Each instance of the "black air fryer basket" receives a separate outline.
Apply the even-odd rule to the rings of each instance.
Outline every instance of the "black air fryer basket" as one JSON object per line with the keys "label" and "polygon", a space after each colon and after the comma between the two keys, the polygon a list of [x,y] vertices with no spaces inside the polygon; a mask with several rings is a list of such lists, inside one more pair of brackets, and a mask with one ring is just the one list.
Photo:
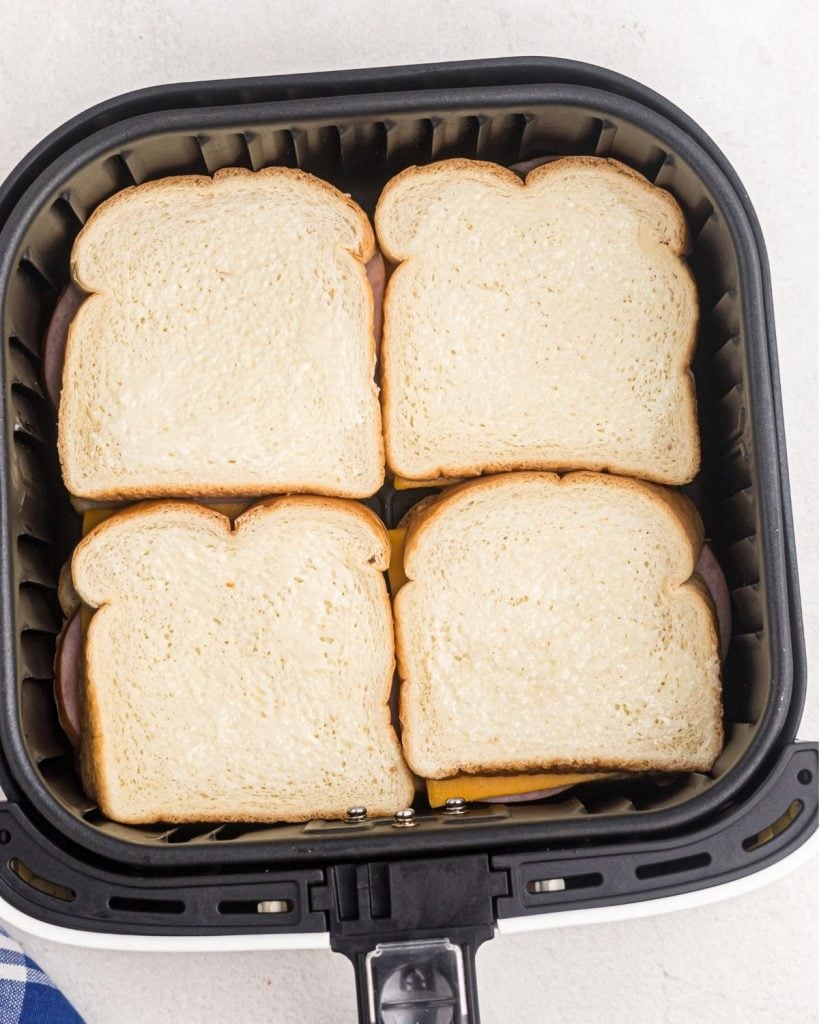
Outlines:
{"label": "black air fryer basket", "polygon": [[[0,595],[3,631],[0,718],[0,897],[31,918],[80,931],[174,936],[322,932],[356,964],[361,1020],[378,1021],[385,1006],[447,1009],[441,1020],[477,1022],[473,957],[498,920],[642,901],[712,887],[757,871],[790,854],[817,829],[817,743],[795,742],[805,691],[805,663],[768,268],[760,229],[744,190],[726,159],[699,128],[663,98],[624,78],[594,67],[550,59],[516,59],[159,87],[109,101],[70,121],[29,154],[0,189],[0,283],[4,418],[0,472]],[[82,791],[52,697],[52,663],[59,621],[56,578],[79,534],[79,521],[59,480],[54,417],[40,383],[40,345],[56,300],[69,277],[70,245],[98,203],[126,186],[173,174],[210,173],[226,166],[296,165],[336,184],[371,212],[383,184],[403,167],[452,156],[475,157],[506,164],[555,153],[615,156],[675,195],[685,211],[692,239],[691,262],[703,313],[695,363],[703,458],[702,472],[690,489],[730,586],[734,626],[724,677],[726,747],[711,773],[590,785],[533,805],[473,805],[461,814],[432,811],[419,800],[411,828],[391,819],[273,825],[126,826],[108,821]],[[386,489],[373,502],[389,527],[425,492]]]}

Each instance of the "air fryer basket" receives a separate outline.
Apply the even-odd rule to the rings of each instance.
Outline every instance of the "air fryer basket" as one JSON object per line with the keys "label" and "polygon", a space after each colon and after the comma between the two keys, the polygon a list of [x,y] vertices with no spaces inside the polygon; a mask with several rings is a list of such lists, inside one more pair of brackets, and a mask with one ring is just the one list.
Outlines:
{"label": "air fryer basket", "polygon": [[[0,191],[0,260],[5,418],[0,483],[3,636],[0,723],[2,783],[9,801],[0,805],[0,842],[8,852],[0,877],[4,897],[50,920],[90,929],[183,933],[331,929],[335,945],[356,960],[364,980],[364,955],[380,933],[417,940],[444,933],[457,945],[461,928],[468,984],[473,947],[491,932],[492,919],[651,896],[706,885],[756,869],[796,847],[816,826],[816,745],[793,743],[804,694],[804,659],[767,267],[757,223],[732,170],[707,137],[665,100],[609,72],[561,61],[520,60],[171,87],[125,96],[75,119],[33,151]],[[730,587],[735,625],[724,673],[726,748],[711,773],[589,786],[535,805],[473,807],[462,817],[432,812],[419,801],[414,829],[395,829],[392,820],[277,825],[126,826],[107,821],[81,791],[68,742],[58,725],[52,692],[52,661],[59,620],[55,580],[78,535],[79,523],[58,477],[54,418],[40,385],[39,346],[59,292],[68,280],[71,243],[92,210],[116,190],[160,176],[279,164],[302,167],[348,191],[371,213],[383,184],[403,167],[451,156],[476,157],[506,164],[552,154],[595,154],[619,158],[675,194],[686,213],[702,314],[695,368],[703,454],[703,469],[690,489]],[[387,486],[373,503],[389,526],[425,492],[394,492]],[[257,913],[263,902],[277,906],[276,913]],[[558,877],[565,887],[540,885]],[[467,878],[472,898],[461,900]]]}

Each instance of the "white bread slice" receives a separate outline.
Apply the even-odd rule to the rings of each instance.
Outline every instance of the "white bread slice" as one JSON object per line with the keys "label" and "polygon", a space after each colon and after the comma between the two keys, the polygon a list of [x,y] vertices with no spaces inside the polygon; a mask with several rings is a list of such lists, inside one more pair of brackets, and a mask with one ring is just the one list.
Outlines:
{"label": "white bread slice", "polygon": [[707,589],[692,572],[703,541],[702,526],[694,507],[679,493],[629,479],[583,472],[562,477],[546,473],[518,473],[458,485],[410,519],[405,554],[406,583],[394,599],[404,750],[411,769],[426,778],[446,778],[459,773],[546,770],[709,771],[721,747],[720,665],[714,615]]}
{"label": "white bread slice", "polygon": [[392,725],[388,705],[394,666],[391,615],[383,574],[390,553],[384,527],[365,507],[341,500],[294,496],[257,504],[233,524],[222,514],[184,502],[161,502],[134,507],[103,522],[78,545],[72,560],[72,579],[83,602],[95,609],[86,637],[81,760],[84,784],[107,816],[120,822],[261,821],[339,818],[352,805],[365,805],[372,814],[390,814],[412,801],[414,787]]}
{"label": "white bread slice", "polygon": [[483,161],[449,160],[404,171],[385,186],[374,217],[380,246],[389,260],[400,264],[387,285],[382,363],[383,412],[388,465],[395,474],[411,480],[467,476],[513,469],[605,469],[667,483],[689,482],[699,467],[699,444],[691,369],[699,308],[694,282],[683,258],[687,227],[674,197],[617,161],[573,156],[531,170],[524,183],[512,171]]}
{"label": "white bread slice", "polygon": [[378,393],[374,378],[373,298],[363,266],[375,251],[372,229],[364,212],[349,198],[318,178],[290,168],[270,168],[257,172],[229,168],[209,177],[170,177],[126,190],[99,206],[78,236],[72,254],[73,279],[90,294],[69,328],[59,414],[59,448],[66,488],[76,496],[105,500],[157,496],[265,495],[283,490],[366,497],[378,490],[385,476]]}

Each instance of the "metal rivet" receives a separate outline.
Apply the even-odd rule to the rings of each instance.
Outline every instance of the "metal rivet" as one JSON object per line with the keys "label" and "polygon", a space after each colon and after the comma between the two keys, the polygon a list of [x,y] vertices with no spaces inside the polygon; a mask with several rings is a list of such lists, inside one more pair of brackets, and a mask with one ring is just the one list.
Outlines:
{"label": "metal rivet", "polygon": [[467,813],[467,808],[465,799],[461,797],[453,797],[446,800],[444,809],[444,813],[450,815],[462,815]]}
{"label": "metal rivet", "polygon": [[393,827],[404,828],[414,827],[418,824],[415,820],[415,811],[411,808],[407,808],[395,812],[394,817]]}
{"label": "metal rivet", "polygon": [[348,823],[355,823],[365,821],[367,818],[367,809],[362,806],[355,806],[347,809],[346,815],[344,820]]}

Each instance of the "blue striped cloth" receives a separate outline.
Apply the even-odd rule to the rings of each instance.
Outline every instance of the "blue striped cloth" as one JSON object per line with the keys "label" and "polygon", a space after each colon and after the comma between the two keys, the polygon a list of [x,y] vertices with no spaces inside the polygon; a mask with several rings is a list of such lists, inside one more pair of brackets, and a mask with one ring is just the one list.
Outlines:
{"label": "blue striped cloth", "polygon": [[29,958],[25,955],[20,946],[0,927],[0,1024],[83,1024],[82,1019],[45,973]]}

